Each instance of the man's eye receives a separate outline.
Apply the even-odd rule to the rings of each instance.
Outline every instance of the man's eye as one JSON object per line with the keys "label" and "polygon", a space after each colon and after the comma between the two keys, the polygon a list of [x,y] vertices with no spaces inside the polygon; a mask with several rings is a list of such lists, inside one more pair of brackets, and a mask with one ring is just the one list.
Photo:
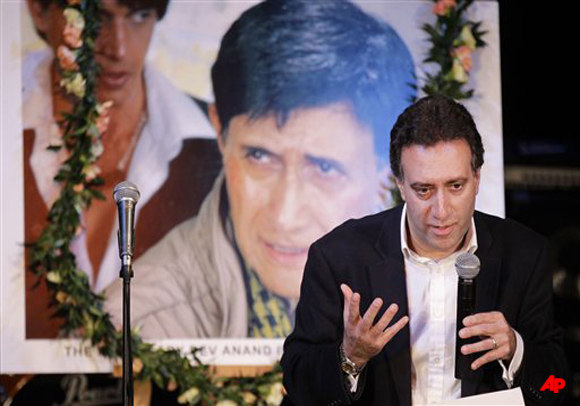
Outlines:
{"label": "man's eye", "polygon": [[415,190],[418,195],[422,197],[427,196],[429,193],[431,189],[426,187],[422,188],[416,188]]}
{"label": "man's eye", "polygon": [[324,173],[328,173],[331,171],[336,169],[331,163],[323,161],[323,162],[318,163],[318,165],[317,165],[320,171]]}
{"label": "man's eye", "polygon": [[345,171],[341,164],[327,159],[315,157],[309,157],[308,160],[311,165],[315,168],[318,173],[324,176],[340,175],[344,175]]}
{"label": "man's eye", "polygon": [[462,190],[463,186],[463,183],[455,183],[451,185],[452,190],[457,191],[458,191]]}
{"label": "man's eye", "polygon": [[262,149],[258,148],[247,148],[245,153],[245,157],[252,161],[259,162],[263,163],[268,161],[270,157],[270,154],[266,151]]}
{"label": "man's eye", "polygon": [[131,21],[135,22],[136,23],[142,23],[150,19],[154,16],[155,12],[155,10],[151,9],[144,9],[142,10],[138,10],[131,13],[130,17]]}

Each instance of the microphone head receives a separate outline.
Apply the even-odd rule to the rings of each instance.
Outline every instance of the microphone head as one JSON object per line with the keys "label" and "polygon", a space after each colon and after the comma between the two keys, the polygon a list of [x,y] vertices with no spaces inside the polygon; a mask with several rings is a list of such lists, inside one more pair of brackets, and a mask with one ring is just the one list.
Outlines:
{"label": "microphone head", "polygon": [[480,270],[480,261],[476,255],[467,252],[459,255],[456,260],[455,264],[455,268],[458,275],[460,279],[474,280],[478,274]]}
{"label": "microphone head", "polygon": [[124,181],[118,184],[117,184],[114,190],[113,194],[116,204],[123,200],[131,200],[135,204],[137,203],[140,197],[140,193],[136,185],[129,181]]}

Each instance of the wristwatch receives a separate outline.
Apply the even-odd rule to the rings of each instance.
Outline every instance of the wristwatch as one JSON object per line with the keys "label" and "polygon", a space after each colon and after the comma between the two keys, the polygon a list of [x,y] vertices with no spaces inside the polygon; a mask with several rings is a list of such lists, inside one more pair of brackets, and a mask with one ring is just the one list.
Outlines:
{"label": "wristwatch", "polygon": [[355,376],[359,375],[363,369],[365,365],[364,364],[359,368],[353,361],[348,358],[344,352],[343,345],[341,342],[339,350],[341,365],[341,369],[346,373],[350,375]]}

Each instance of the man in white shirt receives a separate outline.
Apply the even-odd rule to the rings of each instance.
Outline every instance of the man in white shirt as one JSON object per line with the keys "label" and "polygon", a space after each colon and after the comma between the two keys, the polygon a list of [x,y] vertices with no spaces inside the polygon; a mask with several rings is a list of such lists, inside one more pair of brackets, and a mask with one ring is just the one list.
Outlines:
{"label": "man in white shirt", "polygon": [[[293,402],[300,405],[343,404],[386,405],[436,404],[464,396],[520,386],[529,404],[555,404],[563,395],[539,391],[550,374],[565,379],[567,369],[561,342],[561,333],[552,320],[551,277],[545,240],[521,225],[474,211],[484,153],[481,138],[470,114],[464,107],[442,96],[422,98],[400,116],[391,133],[391,168],[406,204],[373,216],[347,222],[311,246],[296,314],[296,328],[286,341],[282,362],[285,385]],[[454,268],[455,259],[463,252],[476,253],[482,264],[477,280],[475,314],[465,318],[459,334],[462,339],[474,338],[475,343],[462,346],[461,353],[473,356],[470,373],[461,380],[454,378],[455,359],[457,278]]]}

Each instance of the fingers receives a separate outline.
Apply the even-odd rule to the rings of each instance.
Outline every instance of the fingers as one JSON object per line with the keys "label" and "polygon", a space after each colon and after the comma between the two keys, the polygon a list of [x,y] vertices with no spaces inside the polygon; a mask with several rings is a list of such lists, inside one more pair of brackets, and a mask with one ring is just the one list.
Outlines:
{"label": "fingers", "polygon": [[349,286],[345,284],[341,284],[341,290],[344,296],[344,307],[343,316],[345,325],[352,325],[356,323],[360,317],[360,295],[357,293],[353,293]]}
{"label": "fingers", "polygon": [[461,348],[461,352],[466,355],[479,352],[486,351],[495,350],[500,347],[503,343],[497,341],[504,341],[499,339],[492,339],[491,337],[487,337],[475,343],[463,345]]}
{"label": "fingers", "polygon": [[373,322],[382,306],[383,302],[381,298],[375,298],[365,313],[363,317],[363,327],[368,330],[372,328]]}
{"label": "fingers", "polygon": [[390,327],[385,330],[383,336],[381,337],[382,339],[382,344],[383,346],[387,344],[408,322],[409,320],[408,316],[403,316],[403,317]]}
{"label": "fingers", "polygon": [[397,304],[392,303],[387,309],[373,328],[374,329],[376,330],[377,334],[379,334],[383,333],[397,312],[398,308]]}
{"label": "fingers", "polygon": [[467,327],[480,324],[491,324],[505,318],[501,312],[493,311],[491,312],[478,313],[468,316],[463,319],[463,324]]}
{"label": "fingers", "polygon": [[481,325],[477,325],[470,327],[463,328],[459,332],[459,337],[465,339],[473,337],[490,336],[500,333],[496,326],[491,324],[485,324]]}
{"label": "fingers", "polygon": [[348,357],[355,362],[363,364],[380,352],[387,343],[407,324],[409,320],[407,316],[403,317],[391,326],[387,327],[392,321],[399,309],[396,304],[391,304],[375,324],[373,324],[383,305],[383,301],[380,297],[374,299],[362,317],[360,314],[360,303],[361,299],[360,294],[353,292],[351,288],[344,283],[340,286],[344,299],[344,308],[343,315],[344,321],[343,344],[343,348]]}
{"label": "fingers", "polygon": [[511,329],[505,318],[501,312],[488,312],[486,313],[478,313],[464,318],[463,323],[466,327],[460,330],[459,336],[464,339],[472,337],[485,336],[493,336],[510,333]]}
{"label": "fingers", "polygon": [[472,370],[475,370],[486,364],[497,360],[502,358],[500,355],[500,350],[498,349],[496,350],[489,351],[474,361],[471,365]]}
{"label": "fingers", "polygon": [[466,355],[485,351],[485,353],[474,361],[471,366],[474,370],[490,362],[501,359],[511,359],[515,351],[516,341],[514,332],[501,312],[487,312],[472,315],[465,318],[463,322],[466,327],[459,331],[459,337],[465,339],[473,337],[482,337],[481,341],[474,343],[461,346],[461,352]]}

